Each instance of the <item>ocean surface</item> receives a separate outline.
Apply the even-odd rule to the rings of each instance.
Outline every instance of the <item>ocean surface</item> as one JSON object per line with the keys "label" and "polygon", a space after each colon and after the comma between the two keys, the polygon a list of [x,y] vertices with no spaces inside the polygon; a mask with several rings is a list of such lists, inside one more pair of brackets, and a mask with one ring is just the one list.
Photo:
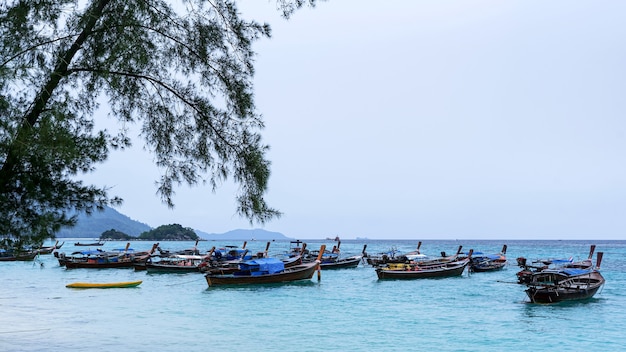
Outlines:
{"label": "ocean surface", "polygon": [[[461,277],[399,281],[378,280],[373,267],[361,264],[356,269],[322,270],[321,279],[281,285],[209,288],[202,274],[151,274],[130,269],[64,269],[53,255],[43,255],[33,262],[0,262],[0,351],[326,351],[626,351],[626,241],[525,241],[463,240],[455,241],[423,240],[421,251],[428,255],[453,254],[460,244],[466,250],[496,253],[507,243],[509,264],[504,270],[490,273],[463,273]],[[596,252],[604,252],[602,271],[607,283],[592,299],[583,302],[546,305],[530,304],[522,286],[516,283],[516,258],[522,256],[528,259],[571,257],[586,259],[591,243],[596,245]],[[345,240],[341,242],[342,256],[360,253],[365,245],[369,254],[385,252],[392,248],[406,252],[416,249],[418,240]],[[71,289],[64,286],[73,282],[103,282],[144,280],[137,288],[110,289]],[[198,244],[199,250],[208,251],[212,246],[243,245],[243,241],[205,241]],[[164,242],[160,247],[170,250],[192,248],[193,242]],[[272,241],[269,254],[281,253],[289,249],[289,241]],[[247,248],[253,253],[264,251],[267,241],[248,241]],[[88,247],[74,247],[74,239],[59,239],[66,242],[60,251],[69,253]],[[305,240],[308,249],[318,249],[322,243],[332,248],[334,241]],[[152,242],[132,242],[130,247],[137,251],[151,249]],[[103,249],[123,248],[126,242],[107,242]]]}

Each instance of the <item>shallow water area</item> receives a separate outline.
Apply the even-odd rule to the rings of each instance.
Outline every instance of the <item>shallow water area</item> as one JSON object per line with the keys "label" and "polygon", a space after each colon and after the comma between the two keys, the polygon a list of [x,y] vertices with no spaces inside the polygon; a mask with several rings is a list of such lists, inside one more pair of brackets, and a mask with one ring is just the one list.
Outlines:
{"label": "shallow water area", "polygon": [[[504,270],[484,273],[468,273],[452,278],[408,280],[378,280],[373,268],[363,263],[354,269],[322,270],[321,277],[297,283],[209,288],[202,273],[152,274],[131,269],[64,269],[52,255],[43,255],[33,262],[0,262],[0,351],[59,351],[126,350],[141,351],[218,350],[250,350],[273,351],[288,347],[301,351],[317,351],[324,349],[351,351],[403,351],[420,349],[444,351],[481,351],[548,350],[593,351],[624,350],[626,343],[622,337],[626,324],[626,295],[621,288],[626,287],[626,241],[447,241],[425,240],[420,248],[425,254],[438,255],[442,250],[452,254],[460,244],[466,250],[473,249],[496,254],[506,242],[509,264]],[[547,305],[530,304],[522,286],[515,283],[515,258],[523,256],[529,259],[560,257],[586,258],[591,244],[604,253],[602,273],[606,279],[606,285],[591,300]],[[341,243],[342,256],[359,254],[366,243],[369,254],[388,251],[391,247],[406,252],[414,250],[418,241],[346,240]],[[136,288],[78,289],[65,288],[66,284],[74,282],[112,282],[143,280]],[[242,242],[206,241],[198,244],[200,251],[208,251],[212,246],[235,245],[242,246]],[[192,248],[193,242],[165,242],[160,247],[171,250]],[[271,242],[270,255],[289,249],[289,241]],[[267,242],[253,240],[246,245],[252,252],[263,251]],[[132,242],[130,246],[136,250],[148,250],[153,244],[148,242]],[[333,241],[305,241],[311,250],[323,244],[332,247]],[[124,247],[125,243],[106,242],[104,249]],[[67,240],[61,252],[77,250]]]}

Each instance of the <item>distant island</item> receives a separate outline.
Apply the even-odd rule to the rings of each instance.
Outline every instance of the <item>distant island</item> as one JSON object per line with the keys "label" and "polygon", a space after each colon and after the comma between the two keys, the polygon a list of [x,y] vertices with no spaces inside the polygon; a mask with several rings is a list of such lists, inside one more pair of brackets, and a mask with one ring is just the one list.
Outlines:
{"label": "distant island", "polygon": [[182,241],[199,239],[204,240],[288,240],[292,239],[278,232],[273,232],[262,229],[238,229],[222,233],[208,233],[195,229],[187,228],[178,224],[168,224],[160,226],[155,229],[144,223],[134,220],[110,207],[106,207],[103,212],[95,212],[91,215],[79,214],[76,226],[72,228],[64,228],[56,234],[56,238],[94,238],[127,241],[131,240]]}
{"label": "distant island", "polygon": [[196,241],[200,239],[192,229],[188,228],[184,228],[179,224],[171,224],[169,225],[163,225],[149,231],[144,232],[138,237],[131,236],[120,231],[113,229],[103,232],[99,238],[101,240],[135,240],[158,241]]}

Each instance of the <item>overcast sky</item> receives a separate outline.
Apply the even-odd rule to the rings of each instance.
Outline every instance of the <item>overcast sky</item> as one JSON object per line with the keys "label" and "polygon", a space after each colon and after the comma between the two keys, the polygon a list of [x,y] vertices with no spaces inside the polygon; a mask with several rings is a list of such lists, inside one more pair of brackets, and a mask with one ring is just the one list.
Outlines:
{"label": "overcast sky", "polygon": [[398,1],[331,0],[299,11],[289,20],[280,18],[273,1],[247,0],[239,5],[245,17],[272,24],[273,37],[257,42],[255,93],[258,110],[265,118],[264,142],[271,146],[272,175],[266,199],[270,205],[284,212],[284,216],[263,226],[253,225],[235,215],[235,186],[226,184],[215,193],[203,187],[177,189],[174,211],[159,201],[154,183],[160,172],[151,165],[152,157],[140,151],[141,141],[135,141],[135,150],[115,154],[87,180],[114,187],[111,192],[126,199],[119,212],[152,226],[175,223],[214,234],[240,228],[263,228],[296,238],[309,239],[330,237],[384,239],[625,239],[626,227],[626,97],[626,20],[626,3],[622,0],[588,1],[414,0]]}

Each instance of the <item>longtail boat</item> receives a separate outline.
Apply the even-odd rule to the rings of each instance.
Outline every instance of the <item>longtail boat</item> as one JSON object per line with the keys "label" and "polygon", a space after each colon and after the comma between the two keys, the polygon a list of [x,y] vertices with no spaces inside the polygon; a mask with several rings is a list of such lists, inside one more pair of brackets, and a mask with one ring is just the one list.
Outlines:
{"label": "longtail boat", "polygon": [[553,303],[565,301],[575,301],[588,299],[593,297],[606,281],[599,271],[603,255],[602,251],[597,253],[596,267],[587,269],[564,267],[553,269],[546,269],[532,274],[529,280],[526,284],[527,288],[525,291],[532,303]]}
{"label": "longtail boat", "polygon": [[470,264],[470,272],[485,272],[501,270],[506,266],[507,262],[506,253],[508,245],[504,244],[500,253],[490,254],[486,254],[479,252],[473,252],[472,257]]}
{"label": "longtail boat", "polygon": [[376,268],[376,273],[379,279],[399,279],[403,280],[410,279],[435,278],[458,276],[462,275],[465,269],[469,264],[471,259],[472,251],[471,249],[467,258],[448,261],[431,261],[420,263],[394,263],[381,266]]}
{"label": "longtail boat", "polygon": [[206,280],[209,287],[221,285],[241,285],[282,283],[311,279],[317,269],[319,278],[319,258],[324,251],[326,245],[322,245],[320,251],[320,255],[316,261],[293,266],[286,268],[282,260],[275,258],[262,258],[241,262],[239,265],[239,270],[231,274],[210,274],[205,275]]}
{"label": "longtail boat", "polygon": [[103,242],[98,241],[98,242],[87,243],[83,243],[77,242],[73,244],[76,246],[103,246],[104,244],[104,242]]}
{"label": "longtail boat", "polygon": [[199,266],[205,258],[204,256],[179,254],[153,261],[150,257],[145,263],[145,269],[150,273],[177,273],[196,272],[200,272]]}
{"label": "longtail boat", "polygon": [[155,249],[158,244],[154,244],[150,252],[136,252],[128,246],[130,246],[129,242],[124,249],[115,249],[111,251],[91,250],[76,252],[69,256],[65,256],[63,253],[58,256],[59,264],[69,269],[80,268],[132,268],[138,262],[145,261]]}
{"label": "longtail boat", "polygon": [[[322,269],[337,269],[352,268],[356,268],[362,260],[365,253],[366,245],[364,245],[361,255],[354,255],[346,257],[341,257],[339,248],[341,243],[339,240],[337,245],[330,254],[326,253],[325,252],[321,259],[320,265]],[[312,255],[316,252],[311,252]]]}
{"label": "longtail boat", "polygon": [[17,252],[0,249],[0,261],[33,261],[39,253],[36,251],[21,251]]}
{"label": "longtail boat", "polygon": [[573,261],[573,257],[567,258],[561,258],[539,259],[532,261],[530,264],[525,257],[517,257],[517,264],[522,270],[516,273],[518,283],[523,284],[529,283],[533,274],[549,269],[573,268],[584,269],[591,269],[593,266],[592,260],[596,245],[591,245],[588,257],[587,259],[575,262]]}

